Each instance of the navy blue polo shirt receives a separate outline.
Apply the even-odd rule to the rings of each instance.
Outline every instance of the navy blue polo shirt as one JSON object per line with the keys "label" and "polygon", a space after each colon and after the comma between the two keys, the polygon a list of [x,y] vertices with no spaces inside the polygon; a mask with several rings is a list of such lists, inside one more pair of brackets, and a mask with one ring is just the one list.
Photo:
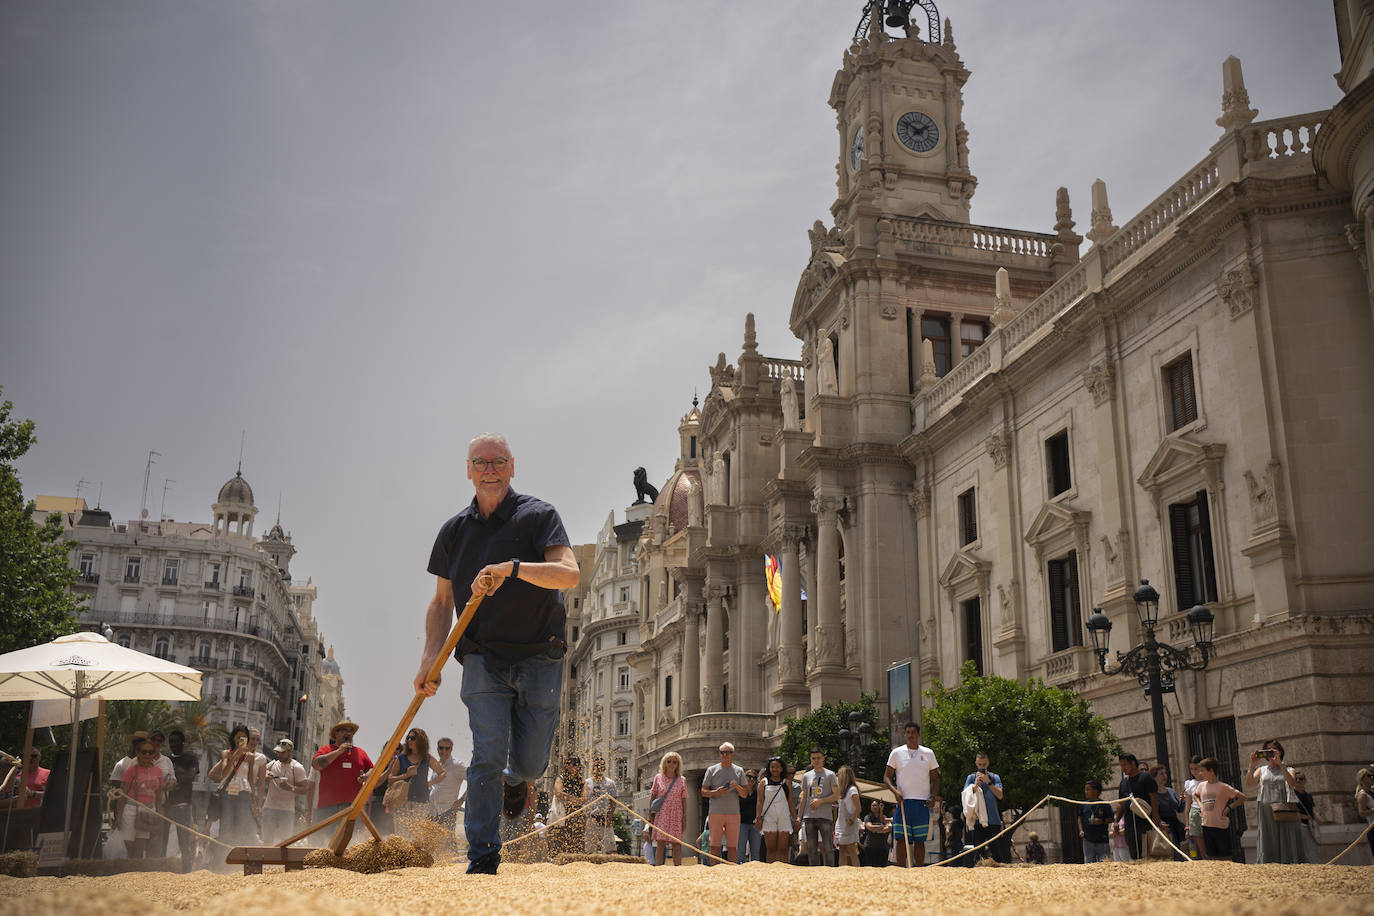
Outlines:
{"label": "navy blue polo shirt", "polygon": [[[452,582],[457,614],[471,597],[470,585],[484,566],[516,559],[526,562],[543,562],[548,547],[572,545],[556,509],[545,501],[510,490],[488,519],[481,518],[475,498],[469,506],[444,523],[435,539],[427,571]],[[566,614],[561,592],[508,578],[494,594],[487,596],[477,610],[464,636],[476,643],[478,651],[508,660],[518,660],[546,649],[551,636],[563,640]]]}

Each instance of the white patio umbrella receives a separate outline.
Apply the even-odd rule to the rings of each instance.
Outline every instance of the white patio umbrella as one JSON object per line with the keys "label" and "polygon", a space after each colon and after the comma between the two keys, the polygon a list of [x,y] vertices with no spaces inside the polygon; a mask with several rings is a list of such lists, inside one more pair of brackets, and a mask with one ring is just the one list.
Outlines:
{"label": "white patio umbrella", "polygon": [[201,673],[194,669],[111,643],[98,633],[83,632],[58,638],[48,643],[0,655],[0,701],[24,701],[64,699],[70,703],[72,731],[64,823],[63,851],[68,848],[75,779],[77,739],[82,699],[122,700],[126,699],[197,700],[201,698]]}

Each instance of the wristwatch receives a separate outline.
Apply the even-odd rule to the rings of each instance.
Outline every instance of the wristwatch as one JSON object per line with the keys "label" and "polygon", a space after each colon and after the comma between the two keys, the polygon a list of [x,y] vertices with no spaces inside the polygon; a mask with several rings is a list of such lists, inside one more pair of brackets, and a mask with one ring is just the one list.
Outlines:
{"label": "wristwatch", "polygon": [[515,579],[519,579],[519,570],[521,561],[517,558],[511,559],[512,567],[510,578]]}

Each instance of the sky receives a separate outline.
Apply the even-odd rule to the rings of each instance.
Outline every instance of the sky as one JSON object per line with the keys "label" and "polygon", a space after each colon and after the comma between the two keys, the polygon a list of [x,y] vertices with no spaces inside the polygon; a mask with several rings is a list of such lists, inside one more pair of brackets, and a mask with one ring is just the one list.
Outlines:
{"label": "sky", "polygon": [[[505,433],[516,456],[515,488],[555,503],[575,544],[592,541],[609,513],[633,502],[632,469],[643,464],[657,485],[672,473],[680,417],[709,389],[708,364],[739,356],[746,312],[755,313],[761,352],[796,360],[801,347],[786,325],[814,219],[829,220],[840,144],[827,96],[863,8],[861,0],[699,0],[693,4],[310,0],[108,0],[80,3],[10,0],[0,5],[0,385],[16,416],[34,419],[38,443],[18,466],[27,493],[97,498],[120,521],[139,517],[147,453],[158,451],[147,492],[149,515],[200,522],[239,462],[257,497],[259,534],[279,516],[298,548],[291,573],[318,586],[317,615],[344,671],[346,705],[365,747],[379,747],[410,700],[433,578],[424,571],[437,527],[472,498],[462,467],[468,440],[483,430]],[[1334,105],[1339,54],[1330,2],[1257,0],[1122,2],[943,0],[970,77],[963,91],[978,224],[1051,232],[1056,188],[1069,188],[1080,233],[1087,230],[1091,181],[1104,179],[1118,226],[1185,174],[1220,136],[1221,61],[1236,54],[1260,120]],[[416,723],[471,748],[453,672]]]}

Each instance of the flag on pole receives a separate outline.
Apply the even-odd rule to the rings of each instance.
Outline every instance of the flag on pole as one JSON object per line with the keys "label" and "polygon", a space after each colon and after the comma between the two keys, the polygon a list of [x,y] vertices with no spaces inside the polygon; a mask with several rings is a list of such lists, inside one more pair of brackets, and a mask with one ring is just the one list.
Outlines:
{"label": "flag on pole", "polygon": [[778,559],[775,554],[765,554],[764,561],[764,566],[769,602],[776,614],[780,609],[782,590],[782,583]]}

